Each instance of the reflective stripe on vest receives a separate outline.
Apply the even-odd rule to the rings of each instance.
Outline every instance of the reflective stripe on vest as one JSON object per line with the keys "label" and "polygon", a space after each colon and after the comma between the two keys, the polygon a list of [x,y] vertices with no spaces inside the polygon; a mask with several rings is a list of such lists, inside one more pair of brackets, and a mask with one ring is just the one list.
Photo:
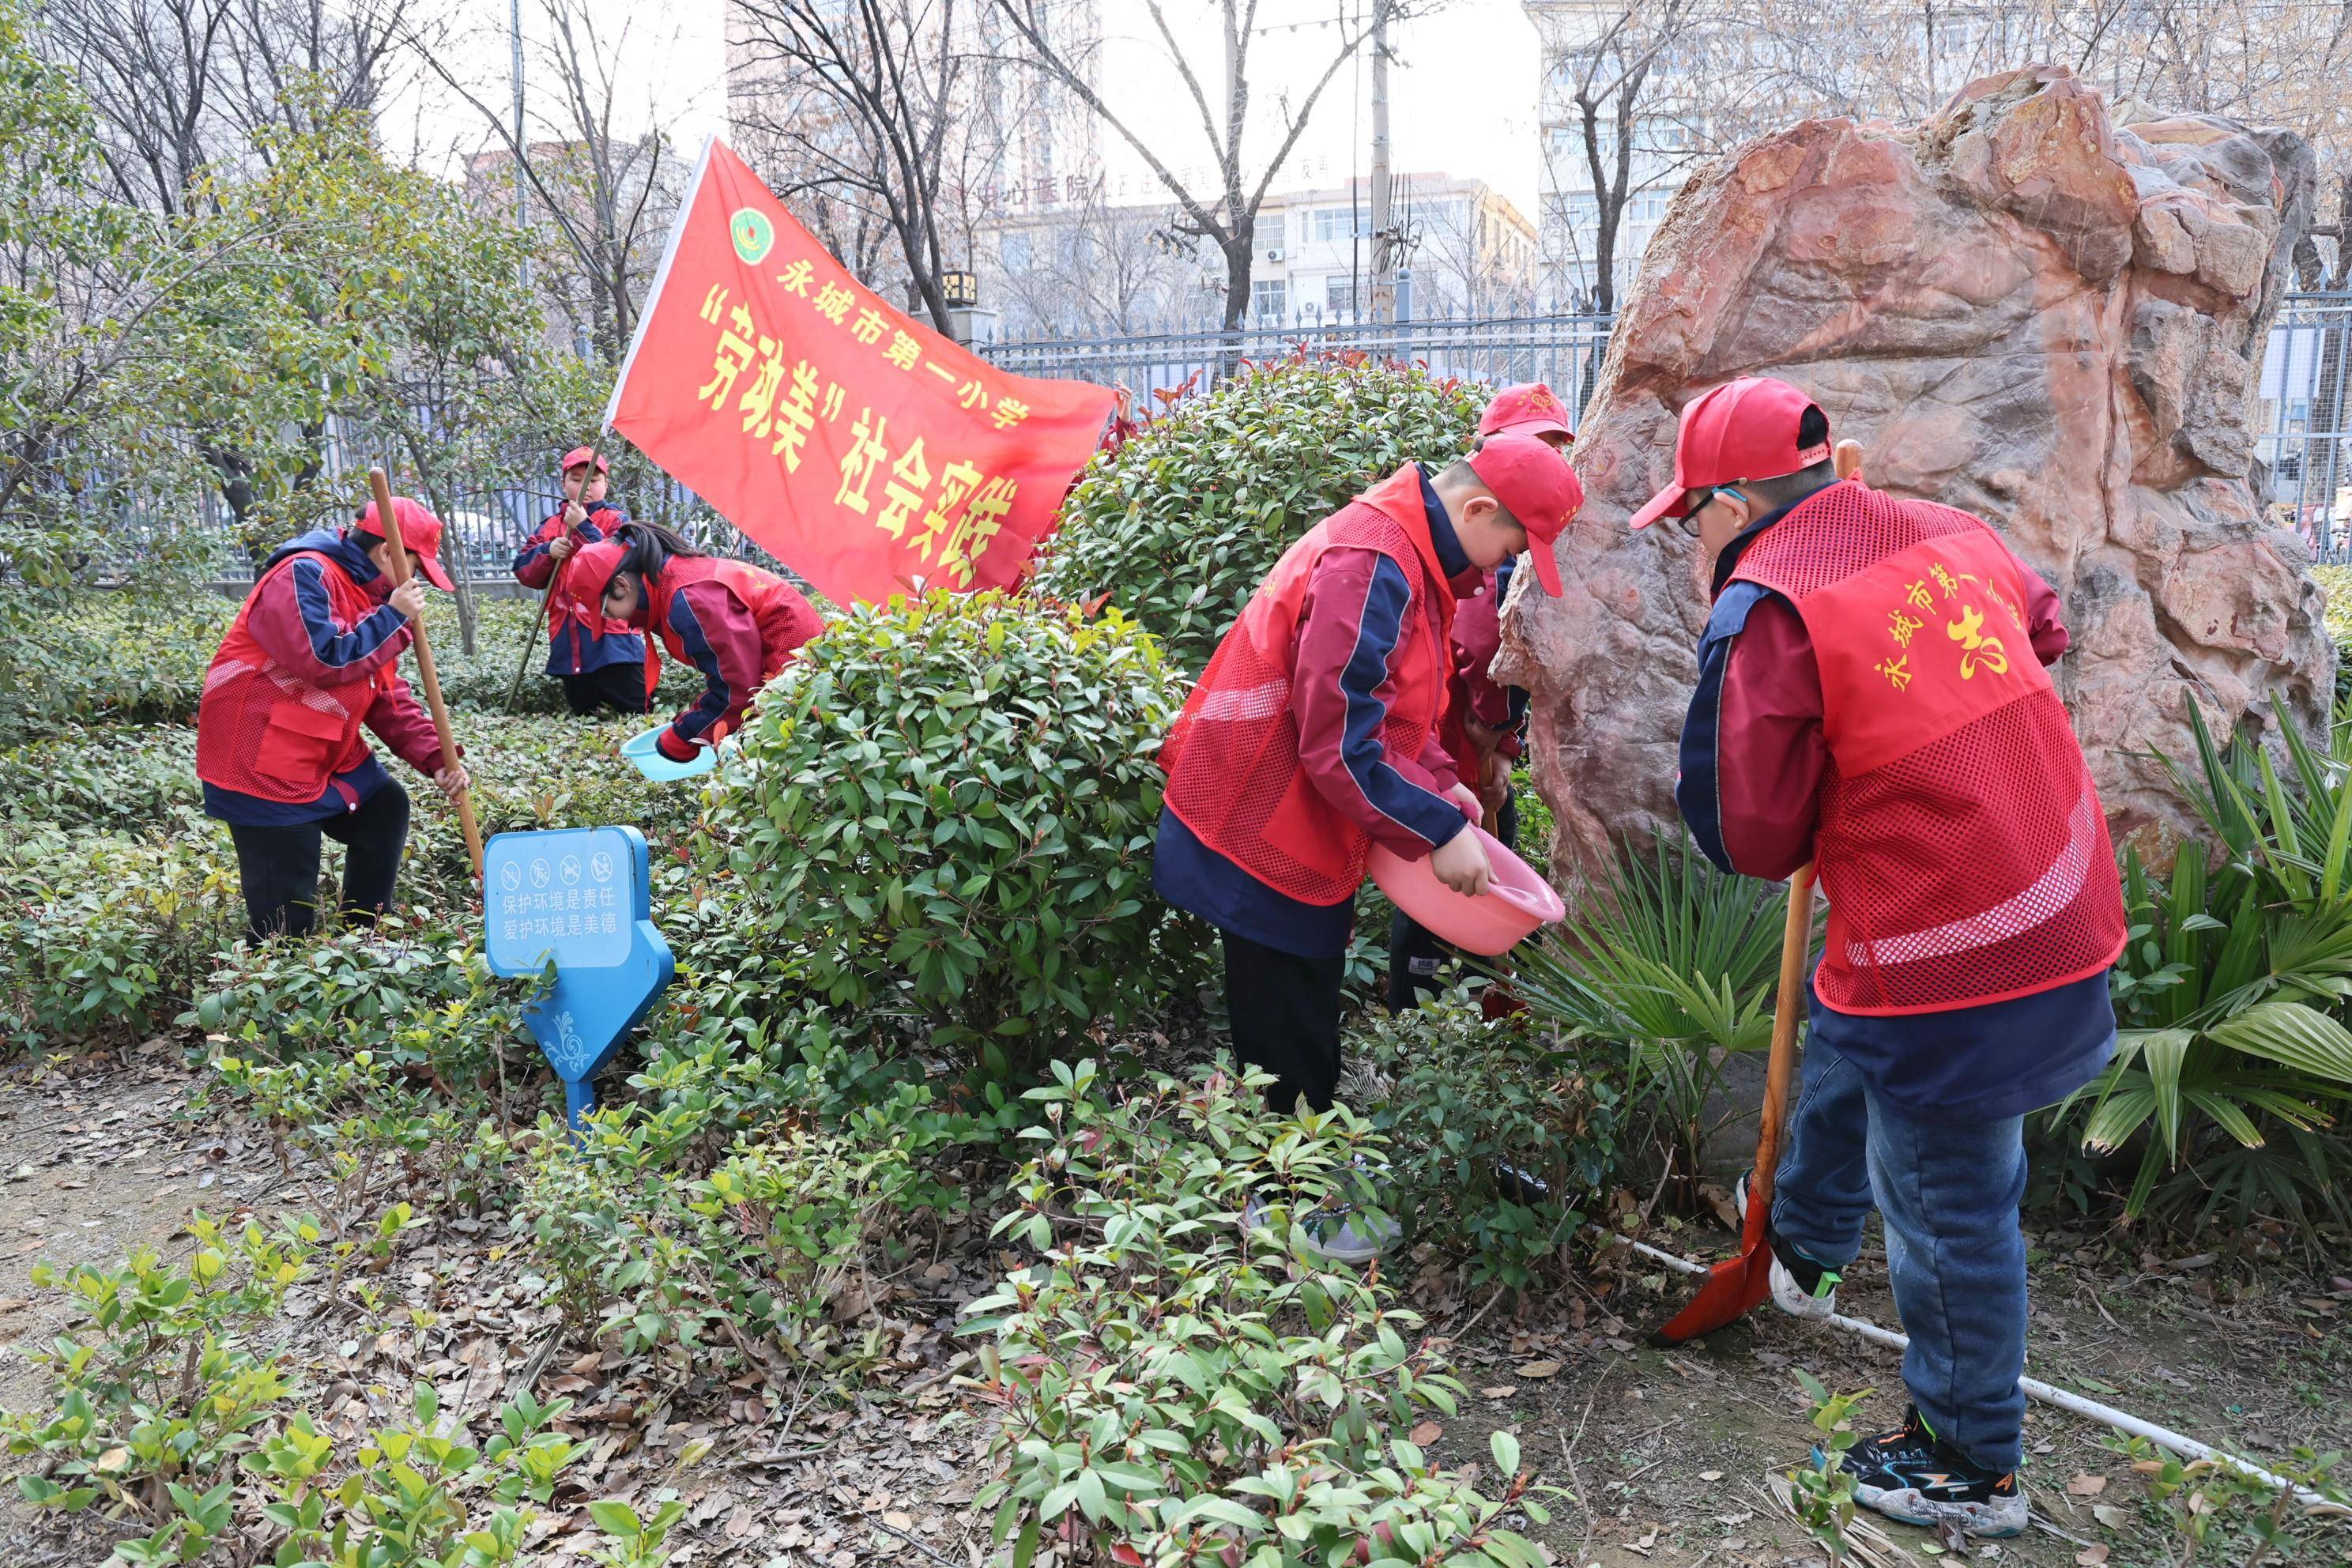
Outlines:
{"label": "reflective stripe on vest", "polygon": [[1454,602],[1430,540],[1419,469],[1409,465],[1313,528],[1285,552],[1229,628],[1163,744],[1160,761],[1170,774],[1165,803],[1202,843],[1278,892],[1311,904],[1328,905],[1352,896],[1361,882],[1371,839],[1353,821],[1326,801],[1299,763],[1297,725],[1289,697],[1298,626],[1316,564],[1332,548],[1370,549],[1397,563],[1412,587],[1402,636],[1389,665],[1391,700],[1381,739],[1389,755],[1416,759],[1444,711],[1451,662],[1447,638]]}
{"label": "reflective stripe on vest", "polygon": [[1732,575],[1780,593],[1801,616],[1820,669],[1830,769],[1820,792],[1815,861],[1830,906],[1828,942],[1814,981],[1822,1003],[1841,1012],[1886,1015],[1944,1011],[2033,994],[2099,973],[2114,962],[2126,935],[2119,886],[2103,810],[2063,707],[2031,645],[2024,580],[2012,554],[1983,521],[1954,509],[1886,497],[1849,480],[1817,492],[1755,539]]}

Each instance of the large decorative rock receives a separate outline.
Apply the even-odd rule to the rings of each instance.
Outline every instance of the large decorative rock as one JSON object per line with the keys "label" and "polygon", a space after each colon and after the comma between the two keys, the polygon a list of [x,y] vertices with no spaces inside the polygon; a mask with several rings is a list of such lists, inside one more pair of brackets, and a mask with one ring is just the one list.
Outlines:
{"label": "large decorative rock", "polygon": [[1591,869],[1617,837],[1673,823],[1676,743],[1707,605],[1691,537],[1671,521],[1630,536],[1628,514],[1670,477],[1677,411],[1702,389],[1744,374],[1774,374],[1809,390],[1830,415],[1834,436],[1863,441],[1869,483],[1981,514],[2063,595],[2074,650],[2054,669],[2118,835],[2136,834],[2161,856],[2191,817],[2154,752],[2194,764],[2186,704],[2193,696],[2217,731],[2270,723],[2273,696],[2315,731],[2326,716],[2335,658],[2300,540],[2267,526],[2255,497],[2252,395],[2293,244],[2309,222],[2315,159],[2300,137],[2197,116],[2112,124],[2101,97],[2060,68],[2032,68],[1978,81],[1923,126],[1816,120],[1748,144],[1694,177],[1679,195],[1619,321],[1574,457],[1591,500],[1559,549],[1568,595],[1547,601],[1520,573],[1507,617],[1503,670],[1533,691],[1534,776],[1558,823],[1554,864]]}

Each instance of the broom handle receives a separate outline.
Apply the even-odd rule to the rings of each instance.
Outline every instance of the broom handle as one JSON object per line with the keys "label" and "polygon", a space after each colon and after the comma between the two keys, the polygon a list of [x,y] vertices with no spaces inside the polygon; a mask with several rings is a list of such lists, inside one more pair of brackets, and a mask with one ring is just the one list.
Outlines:
{"label": "broom handle", "polygon": [[[420,674],[446,767],[458,766],[459,752],[440,688],[422,616],[413,625],[415,647]],[[411,576],[411,563],[386,477],[381,467],[369,469],[370,485],[379,518],[383,525],[394,587],[405,584]],[[483,846],[468,792],[458,795],[457,805],[474,874],[478,881],[483,872]]]}
{"label": "broom handle", "polygon": [[551,575],[548,587],[542,595],[533,626],[523,646],[518,668],[509,690],[507,704],[509,710],[513,710],[530,663],[533,651],[540,644],[551,612],[551,601],[561,572],[562,563],[558,563],[555,574]]}
{"label": "broom handle", "polygon": [[1769,1215],[1785,1111],[1796,1056],[1796,1039],[1806,983],[1805,965],[1809,957],[1814,894],[1814,868],[1810,862],[1797,870],[1790,879],[1768,1070],[1755,1165],[1748,1183],[1748,1212]]}

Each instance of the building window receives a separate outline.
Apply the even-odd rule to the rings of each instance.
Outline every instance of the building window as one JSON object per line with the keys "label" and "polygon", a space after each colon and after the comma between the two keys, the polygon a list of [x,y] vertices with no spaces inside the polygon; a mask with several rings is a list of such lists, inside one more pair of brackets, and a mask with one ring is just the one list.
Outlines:
{"label": "building window", "polygon": [[1252,287],[1252,313],[1260,321],[1278,321],[1286,317],[1287,310],[1287,283],[1282,279],[1254,280]]}
{"label": "building window", "polygon": [[1327,315],[1336,318],[1344,314],[1352,320],[1356,310],[1354,279],[1350,276],[1335,275],[1326,279],[1326,297],[1325,303]]}
{"label": "building window", "polygon": [[1329,242],[1355,238],[1370,238],[1371,231],[1369,209],[1350,207],[1318,208],[1314,214],[1314,237],[1318,241]]}

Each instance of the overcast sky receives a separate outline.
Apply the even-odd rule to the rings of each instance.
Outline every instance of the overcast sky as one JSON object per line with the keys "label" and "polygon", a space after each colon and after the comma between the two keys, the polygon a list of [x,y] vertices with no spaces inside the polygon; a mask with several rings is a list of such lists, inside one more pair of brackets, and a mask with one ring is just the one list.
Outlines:
{"label": "overcast sky", "polygon": [[[1535,106],[1538,66],[1534,29],[1514,0],[1452,0],[1442,14],[1397,28],[1391,81],[1391,128],[1396,172],[1484,178],[1534,220],[1538,172]],[[721,0],[587,0],[588,16],[615,72],[614,130],[627,132],[658,117],[690,151],[711,131],[725,132]],[[1276,188],[1345,182],[1350,173],[1367,173],[1370,136],[1369,68],[1361,58],[1328,89]],[[388,145],[427,166],[447,172],[455,159],[489,143],[479,112],[449,85],[429,75],[395,95],[383,116]],[[439,56],[475,96],[503,112],[510,98],[508,0],[423,0],[444,32]],[[1279,86],[1306,87],[1334,47],[1333,29],[1318,23],[1345,4],[1360,13],[1364,0],[1261,0],[1260,21],[1270,29],[1255,43],[1253,70],[1262,105]],[[522,0],[524,35],[536,45],[549,34],[541,0]],[[1115,180],[1140,167],[1106,135],[1106,163]],[[1205,161],[1202,139],[1167,128],[1186,161]],[[1104,15],[1136,19],[1138,11],[1117,0],[1104,0]],[[1113,101],[1165,102],[1165,95],[1129,91]],[[1171,16],[1186,11],[1187,0],[1173,0]]]}

